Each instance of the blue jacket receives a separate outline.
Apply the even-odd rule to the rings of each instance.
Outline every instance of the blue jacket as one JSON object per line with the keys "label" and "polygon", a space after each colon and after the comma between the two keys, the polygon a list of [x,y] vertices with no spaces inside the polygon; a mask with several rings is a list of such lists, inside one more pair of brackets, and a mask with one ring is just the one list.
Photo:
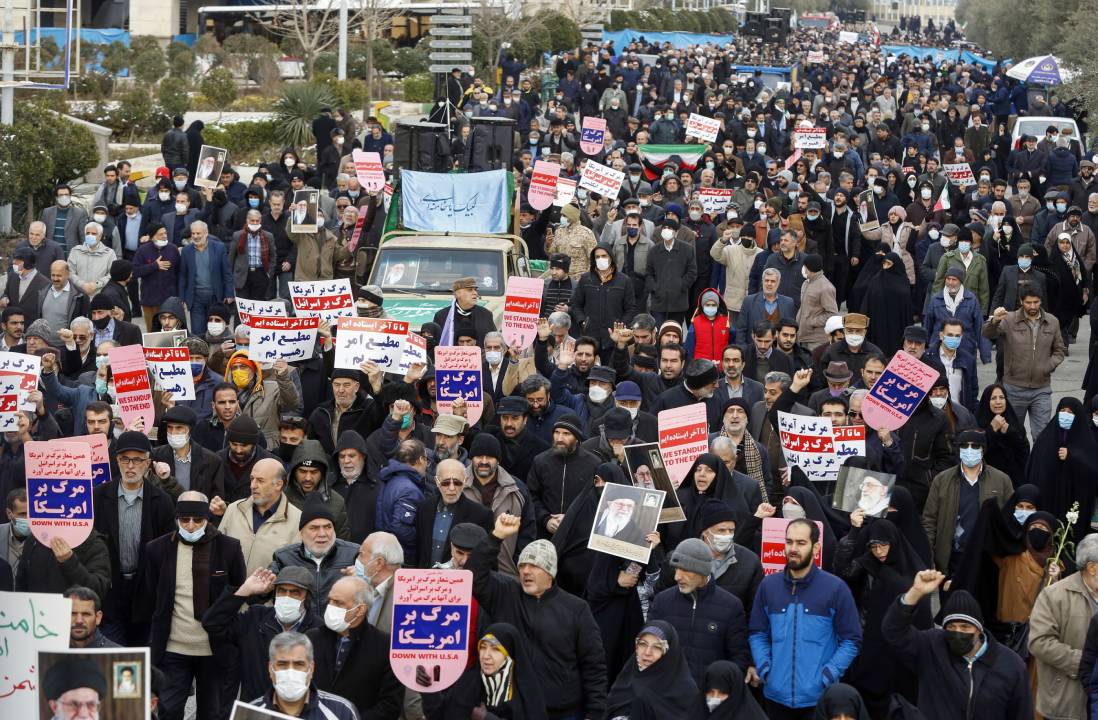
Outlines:
{"label": "blue jacket", "polygon": [[422,476],[412,467],[391,459],[379,474],[383,485],[378,497],[375,514],[376,530],[393,533],[399,540],[405,553],[405,567],[415,567],[416,559],[416,531],[415,524],[418,504],[424,500],[425,482]]}
{"label": "blue jacket", "polygon": [[[220,240],[209,238],[206,252],[209,253],[210,273],[209,284],[216,302],[220,303],[226,298],[235,296],[235,287],[226,247]],[[180,251],[180,282],[181,296],[189,308],[194,307],[197,275],[196,250],[193,245],[188,245]]]}
{"label": "blue jacket", "polygon": [[699,687],[703,687],[706,669],[713,661],[726,660],[734,662],[744,673],[751,664],[746,637],[746,620],[742,603],[738,598],[712,581],[691,594],[686,596],[675,586],[659,592],[652,601],[647,620],[663,620],[669,622],[676,630],[692,674]]}
{"label": "blue jacket", "polygon": [[862,635],[859,615],[849,588],[841,579],[811,565],[808,575],[796,582],[785,571],[767,576],[760,585],[753,604],[749,627],[749,642],[757,670],[765,684],[764,695],[771,700],[791,708],[812,707],[828,687],[839,681],[860,650]]}
{"label": "blue jacket", "polygon": [[79,384],[75,386],[69,386],[59,382],[57,372],[41,374],[42,385],[47,394],[51,394],[71,410],[74,421],[74,435],[82,435],[87,433],[85,408],[92,402],[100,399],[93,386]]}
{"label": "blue jacket", "polygon": [[950,313],[946,307],[943,292],[936,293],[931,296],[924,319],[924,326],[928,332],[929,346],[937,347],[939,333],[947,320],[954,319],[960,321],[963,327],[962,343],[960,349],[975,358],[978,352],[981,360],[984,364],[991,362],[991,345],[989,340],[982,335],[983,317],[979,302],[975,294],[966,289],[964,295],[955,313]]}

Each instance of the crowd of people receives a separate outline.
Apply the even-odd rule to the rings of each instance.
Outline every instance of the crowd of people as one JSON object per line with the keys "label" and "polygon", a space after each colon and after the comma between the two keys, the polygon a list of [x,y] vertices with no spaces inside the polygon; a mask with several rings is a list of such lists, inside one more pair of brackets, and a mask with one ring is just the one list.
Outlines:
{"label": "crowd of people", "polygon": [[[796,30],[780,46],[741,36],[732,45],[677,48],[643,41],[563,53],[554,65],[559,82],[545,98],[508,54],[499,89],[455,71],[447,88],[465,115],[513,115],[520,130],[513,171],[524,194],[533,158],[552,158],[574,179],[590,160],[626,173],[616,198],[582,190],[563,209],[520,206],[521,233],[532,257],[549,260],[540,319],[532,348],[510,347],[479,300],[477,278],[453,278],[453,303],[420,328],[430,357],[443,342],[483,349],[483,412],[472,422],[464,399],[440,412],[431,361],[394,375],[367,361],[357,370],[334,367],[334,328],[322,322],[312,358],[264,366],[252,358],[233,301],[286,297],[287,281],[359,276],[351,237],[360,212],[375,243],[385,220],[381,195],[360,188],[348,152],[356,146],[391,154],[392,139],[373,118],[361,139],[330,112],[317,119],[317,167],[291,148],[243,185],[229,166],[214,190],[194,188],[181,118],[165,143],[163,175],[143,198],[125,162],[110,166],[87,214],[63,185],[13,253],[0,319],[0,350],[41,356],[41,385],[0,444],[0,588],[70,597],[72,647],[151,647],[157,718],[181,720],[193,694],[198,720],[227,719],[234,698],[307,719],[650,720],[669,718],[1083,720],[1098,713],[1098,547],[1094,511],[1098,488],[1098,371],[1088,371],[1081,393],[1052,402],[1051,380],[1092,306],[1098,180],[1080,139],[1052,124],[1044,137],[1010,138],[1017,117],[1067,111],[1052,94],[1033,100],[1001,67],[883,56],[872,43],[840,44],[834,33]],[[783,453],[778,412],[829,418],[833,426],[861,425],[869,391],[897,352],[935,369],[934,385],[899,430],[867,426],[865,452],[845,464],[897,478],[883,507],[838,511],[830,485],[813,481]],[[467,670],[448,690],[416,693],[399,683],[388,663],[395,572],[403,567],[471,570],[477,619]],[[703,404],[710,438],[676,491],[685,521],[664,523],[640,541],[652,548],[647,565],[588,548],[593,527],[612,537],[631,526],[596,517],[606,485],[648,483],[625,464],[626,446],[658,442],[659,411]],[[94,489],[95,529],[81,545],[39,542],[29,528],[24,443],[101,432],[110,442],[111,478]],[[109,349],[142,343],[142,330],[185,330],[196,400],[155,393],[156,427],[121,422]],[[47,687],[57,718],[79,718],[100,682],[71,671]],[[306,187],[322,189],[316,232],[290,232],[286,193]],[[784,570],[763,574],[762,523],[784,517]],[[720,120],[718,138],[693,156],[685,121],[692,112]],[[385,318],[386,287],[354,285],[357,315]],[[588,115],[607,120],[602,150],[582,153],[575,130]],[[797,64],[799,76],[778,87],[738,65]],[[796,148],[797,128],[826,128],[825,149]],[[732,190],[729,204],[714,211],[695,191],[711,187]],[[955,186],[942,165],[968,162],[975,184]],[[996,381],[980,388],[977,365],[995,362]],[[658,160],[643,151],[648,144],[683,146]]]}

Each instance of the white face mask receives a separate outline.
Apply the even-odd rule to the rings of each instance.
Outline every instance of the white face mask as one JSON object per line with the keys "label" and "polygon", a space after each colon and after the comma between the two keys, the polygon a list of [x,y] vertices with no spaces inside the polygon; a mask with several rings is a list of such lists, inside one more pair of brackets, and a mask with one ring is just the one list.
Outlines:
{"label": "white face mask", "polygon": [[806,513],[803,507],[794,503],[787,503],[782,506],[782,516],[786,519],[800,519],[806,517]]}
{"label": "white face mask", "polygon": [[661,230],[661,238],[665,241],[669,241],[673,239],[675,235],[675,231],[669,228],[665,228]]}
{"label": "white face mask", "polygon": [[807,269],[803,265],[801,268],[801,272],[802,278],[807,279],[809,278],[809,273]]}
{"label": "white face mask", "polygon": [[186,204],[177,202],[175,205],[175,211],[181,214],[186,212],[188,208]]}
{"label": "white face mask", "polygon": [[71,196],[65,195],[67,196],[58,196],[57,201],[58,205],[62,207],[68,207],[72,201]]}
{"label": "white face mask", "polygon": [[485,357],[486,361],[491,365],[497,365],[501,362],[503,354],[499,351],[485,351]]}
{"label": "white face mask", "polygon": [[708,709],[711,714],[720,704],[724,702],[724,698],[706,697],[705,701]]}
{"label": "white face mask", "polygon": [[155,247],[162,248],[166,246],[168,241],[165,239],[153,240],[153,242]]}
{"label": "white face mask", "polygon": [[161,191],[163,192],[158,192],[158,197],[160,201],[167,201],[170,197],[170,193],[166,191]]}
{"label": "white face mask", "polygon": [[327,604],[324,614],[324,621],[326,626],[334,632],[341,633],[347,630],[350,625],[346,617],[349,611],[330,604]]}
{"label": "white face mask", "polygon": [[226,324],[218,321],[210,321],[207,326],[207,331],[209,335],[216,337],[221,335],[226,330]]}
{"label": "white face mask", "polygon": [[934,407],[940,410],[944,408],[946,404],[948,397],[931,397],[930,402]]}
{"label": "white face mask", "polygon": [[949,236],[941,236],[939,240],[940,244],[944,249],[949,249],[951,242]]}
{"label": "white face mask", "polygon": [[559,221],[560,228],[567,228],[570,224],[570,220],[566,217],[562,216]]}
{"label": "white face mask", "polygon": [[94,221],[101,224],[105,222],[107,218],[106,214],[98,213],[93,216]]}
{"label": "white face mask", "polygon": [[185,433],[181,434],[167,434],[167,442],[171,448],[177,450],[186,446],[189,440],[189,433]]}
{"label": "white face mask", "polygon": [[717,534],[710,534],[710,546],[718,552],[723,553],[727,552],[733,545],[734,541],[734,535],[730,534],[725,535]]}
{"label": "white face mask", "polygon": [[275,597],[274,604],[274,609],[277,620],[284,624],[292,624],[297,622],[303,614],[302,602],[294,598],[287,596]]}
{"label": "white face mask", "polygon": [[700,211],[690,211],[689,216],[691,220],[696,222],[701,220],[702,214]]}
{"label": "white face mask", "polygon": [[588,395],[591,401],[597,404],[600,404],[606,400],[609,396],[609,392],[604,388],[597,386],[591,386],[588,391]]}
{"label": "white face mask", "polygon": [[258,224],[249,223],[247,226],[249,230],[250,231],[254,233],[259,231],[262,225]]}
{"label": "white face mask", "polygon": [[929,188],[923,188],[920,192],[920,196],[924,199],[930,199],[932,195],[932,190]]}
{"label": "white face mask", "polygon": [[860,334],[845,333],[845,340],[849,346],[854,347],[859,347],[864,341],[864,335]]}
{"label": "white face mask", "polygon": [[610,259],[606,257],[600,257],[595,260],[596,269],[600,271],[607,271],[610,267]]}
{"label": "white face mask", "polygon": [[[631,408],[624,408],[629,412],[632,419],[636,419],[639,412],[639,407],[633,407]],[[1096,416],[1096,426],[1098,426],[1098,416]]]}
{"label": "white face mask", "polygon": [[290,702],[295,702],[303,698],[309,688],[308,673],[293,669],[275,670],[274,690],[279,697]]}

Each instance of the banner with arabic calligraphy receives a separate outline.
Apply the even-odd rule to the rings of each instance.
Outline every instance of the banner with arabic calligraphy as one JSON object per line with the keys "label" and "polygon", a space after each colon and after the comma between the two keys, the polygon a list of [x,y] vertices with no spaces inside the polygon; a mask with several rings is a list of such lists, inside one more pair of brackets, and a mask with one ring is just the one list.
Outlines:
{"label": "banner with arabic calligraphy", "polygon": [[35,404],[27,399],[28,394],[37,389],[40,375],[41,357],[19,353],[0,353],[0,432],[16,431],[18,427],[18,410],[35,411]]}
{"label": "banner with arabic calligraphy", "polygon": [[835,449],[831,418],[799,415],[778,411],[778,424],[782,449],[788,465],[799,467],[811,481],[833,480],[838,472],[839,462]]}
{"label": "banner with arabic calligraphy", "polygon": [[376,318],[362,318],[357,317],[341,319],[335,339],[336,345],[334,367],[357,370],[362,363],[368,361],[374,362],[386,372],[394,373],[398,372],[404,349],[404,342],[408,333],[409,323],[400,321]]}
{"label": "banner with arabic calligraphy", "polygon": [[271,317],[287,317],[287,311],[284,302],[280,301],[267,301],[247,299],[237,296],[235,302],[241,324],[249,325],[251,317],[257,315]]}
{"label": "banner with arabic calligraphy", "polygon": [[696,459],[708,450],[708,423],[705,403],[694,403],[686,406],[660,411],[657,416],[659,439],[659,445],[667,471],[676,489],[680,486]]}
{"label": "banner with arabic calligraphy", "polygon": [[294,282],[288,284],[296,317],[320,317],[330,324],[335,325],[340,317],[352,317],[356,315],[352,290],[349,279],[343,278],[337,280]]}
{"label": "banner with arabic calligraphy", "polygon": [[115,385],[116,401],[120,406],[123,425],[128,428],[139,417],[144,419],[145,430],[149,431],[155,426],[155,412],[152,402],[151,386],[149,380],[146,360],[141,346],[132,345],[111,348],[108,353],[109,360]]}
{"label": "banner with arabic calligraphy", "polygon": [[398,373],[406,375],[413,364],[427,364],[427,342],[425,338],[413,332],[408,332],[404,340]]}
{"label": "banner with arabic calligraphy", "polygon": [[1,592],[0,600],[0,667],[0,717],[14,719],[32,719],[38,717],[38,689],[41,684],[41,675],[38,671],[38,651],[65,651],[69,648],[72,601],[57,594],[14,592]]}
{"label": "banner with arabic calligraphy", "polygon": [[146,347],[143,352],[154,379],[154,389],[173,394],[171,398],[175,401],[196,399],[193,377],[190,366],[190,351],[185,347],[164,347],[150,348]]}
{"label": "banner with arabic calligraphy", "polygon": [[864,422],[869,428],[895,431],[904,425],[927,394],[940,372],[904,352],[898,351],[876,382],[863,402],[862,413]]}
{"label": "banner with arabic calligraphy", "polygon": [[501,331],[504,339],[508,346],[524,349],[530,347],[537,334],[537,325],[545,282],[541,279],[516,276],[511,276],[507,283],[502,327]]}
{"label": "banner with arabic calligraphy", "polygon": [[101,433],[70,437],[69,441],[87,444],[91,449],[92,475],[93,487],[108,482],[112,479],[110,469],[109,445],[106,435]]}
{"label": "banner with arabic calligraphy", "polygon": [[[787,527],[792,520],[778,517],[771,517],[762,519],[761,544],[762,553],[760,557],[765,576],[783,571],[786,565],[785,544],[785,532]],[[822,567],[822,554],[824,539],[823,524],[819,521],[814,521],[820,529],[820,539],[815,551],[813,560],[818,568]]]}
{"label": "banner with arabic calligraphy", "polygon": [[257,363],[272,363],[279,360],[290,362],[309,359],[313,357],[320,317],[299,317],[291,318],[252,316],[249,334],[249,357]]}
{"label": "banner with arabic calligraphy", "polygon": [[413,230],[435,231],[502,233],[508,232],[509,203],[508,179],[509,171],[501,169],[481,172],[443,174],[402,170],[401,176],[402,222],[405,228]]}
{"label": "banner with arabic calligraphy", "polygon": [[476,632],[470,625],[473,575],[469,570],[433,569],[412,570],[400,569],[394,575],[392,631],[389,656],[391,668],[399,681],[407,687],[421,693],[439,692],[453,685],[466,669],[471,643],[470,632]]}
{"label": "banner with arabic calligraphy", "polygon": [[92,497],[92,465],[91,448],[85,443],[32,441],[25,444],[24,450],[28,505],[28,517],[32,533],[41,544],[49,546],[54,538],[62,538],[73,548],[83,543],[91,533],[94,516]]}
{"label": "banner with arabic calligraphy", "polygon": [[436,387],[435,391],[437,408],[440,414],[452,413],[453,400],[464,397],[467,407],[467,420],[471,426],[481,418],[483,404],[482,395],[482,365],[481,348],[464,346],[440,346],[435,349],[435,373]]}

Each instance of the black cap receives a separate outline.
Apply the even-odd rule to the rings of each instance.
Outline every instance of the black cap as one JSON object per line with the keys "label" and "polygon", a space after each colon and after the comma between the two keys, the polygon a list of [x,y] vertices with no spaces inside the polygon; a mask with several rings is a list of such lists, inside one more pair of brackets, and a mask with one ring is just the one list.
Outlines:
{"label": "black cap", "polygon": [[903,338],[906,341],[916,342],[924,345],[928,343],[928,334],[926,329],[921,325],[915,324],[905,328]]}
{"label": "black cap", "polygon": [[107,700],[107,686],[106,679],[98,663],[90,659],[80,658],[65,658],[53,665],[46,671],[42,685],[47,699],[55,700],[68,691],[80,688],[90,688],[98,693],[100,701]]}
{"label": "black cap", "polygon": [[474,523],[458,523],[451,528],[449,539],[450,543],[456,547],[462,550],[470,551],[477,547],[483,540],[487,538],[488,533],[484,528]]}
{"label": "black cap", "polygon": [[701,520],[701,528],[707,529],[723,522],[731,521],[735,522],[736,518],[733,509],[725,501],[713,498],[709,498],[703,502],[699,511]]}
{"label": "black cap", "polygon": [[813,253],[805,256],[804,261],[804,267],[811,272],[820,272],[823,268],[821,255]]}
{"label": "black cap", "polygon": [[611,368],[606,366],[596,365],[589,370],[587,380],[591,380],[608,383],[612,385],[616,382],[616,372]]}
{"label": "black cap", "polygon": [[603,426],[605,435],[607,439],[628,439],[632,434],[632,417],[628,410],[620,407],[614,407],[605,413]]}
{"label": "black cap", "polygon": [[258,444],[260,437],[260,433],[258,425],[254,419],[247,415],[240,415],[231,422],[227,429],[226,438],[227,442],[232,442],[249,445]]}
{"label": "black cap", "polygon": [[571,258],[566,254],[562,253],[558,253],[551,256],[549,262],[550,268],[556,268],[561,269],[567,272],[570,268]]}
{"label": "black cap", "polygon": [[117,455],[125,451],[130,451],[134,450],[147,453],[152,453],[152,448],[149,438],[143,433],[136,431],[125,431],[115,440],[114,454]]}
{"label": "black cap", "polygon": [[121,259],[116,260],[112,263],[109,271],[111,280],[117,282],[123,281],[131,277],[133,270],[133,263],[128,260]]}
{"label": "black cap", "polygon": [[36,254],[30,247],[25,246],[16,248],[12,255],[12,259],[22,260],[25,268],[35,268]]}
{"label": "black cap", "polygon": [[983,447],[986,446],[986,436],[983,431],[974,429],[968,429],[959,433],[957,440],[958,444],[975,443]]}
{"label": "black cap", "polygon": [[525,415],[529,413],[529,403],[524,397],[514,396],[508,396],[501,398],[496,410],[496,415]]}
{"label": "black cap", "polygon": [[171,423],[185,424],[192,428],[197,424],[197,414],[191,407],[183,406],[174,406],[168,409],[163,413],[161,422],[164,424]]}

